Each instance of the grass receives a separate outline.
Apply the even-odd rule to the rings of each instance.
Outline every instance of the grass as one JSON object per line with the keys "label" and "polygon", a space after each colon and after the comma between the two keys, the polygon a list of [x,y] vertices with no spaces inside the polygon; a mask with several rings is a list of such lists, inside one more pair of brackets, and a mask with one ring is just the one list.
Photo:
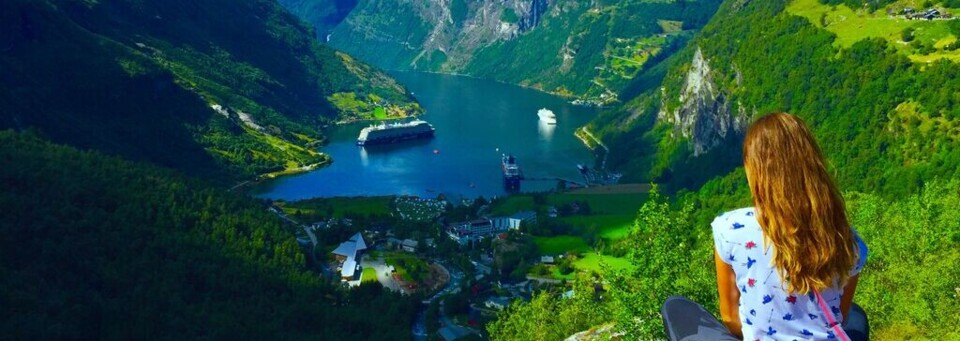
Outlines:
{"label": "grass", "polygon": [[891,17],[886,14],[886,9],[882,8],[870,14],[864,11],[856,11],[844,5],[833,6],[822,4],[817,0],[794,0],[787,6],[787,11],[792,14],[807,18],[812,24],[825,29],[835,34],[837,38],[834,43],[835,47],[846,48],[861,40],[869,38],[884,38],[901,53],[908,56],[915,62],[927,62],[942,58],[947,58],[953,60],[960,60],[960,52],[948,51],[940,51],[925,55],[916,54],[914,48],[901,40],[904,29],[911,27],[915,29],[914,33],[915,39],[939,49],[944,47],[948,43],[957,39],[950,32],[947,21],[941,20],[930,21],[920,20],[909,20],[902,17]]}
{"label": "grass", "polygon": [[682,21],[662,20],[657,20],[658,24],[665,33],[674,33],[682,31],[682,27],[683,23]]}
{"label": "grass", "polygon": [[302,217],[312,220],[323,218],[342,218],[347,215],[359,215],[363,216],[376,215],[386,215],[390,213],[390,204],[394,197],[337,197],[335,198],[320,198],[286,203],[282,205],[285,213],[296,216],[298,211]]}
{"label": "grass", "polygon": [[637,211],[647,199],[648,195],[645,193],[629,193],[607,194],[575,194],[565,193],[548,196],[547,201],[553,205],[558,205],[567,204],[576,201],[586,201],[591,208],[593,215],[617,215],[626,214],[635,217]]}
{"label": "grass", "polygon": [[635,220],[636,214],[607,215],[573,216],[561,218],[562,221],[576,227],[583,228],[594,226],[598,229],[598,235],[604,239],[615,240],[621,239],[625,237],[629,234],[630,228]]}
{"label": "grass", "polygon": [[564,235],[559,236],[547,237],[534,237],[534,241],[541,253],[546,255],[557,254],[562,254],[568,252],[572,252],[576,253],[587,252],[591,250],[590,246],[586,244],[582,238],[576,236]]}
{"label": "grass", "polygon": [[382,107],[376,107],[373,112],[374,118],[378,120],[383,120],[388,118],[388,116],[386,110]]}
{"label": "grass", "polygon": [[517,212],[528,210],[533,210],[535,207],[532,196],[526,195],[514,195],[506,198],[501,202],[494,206],[491,211],[491,214],[495,216],[502,216],[511,215]]}
{"label": "grass", "polygon": [[632,270],[635,266],[627,260],[628,259],[604,255],[599,255],[595,253],[588,253],[573,263],[576,268],[580,270],[589,271],[601,272],[604,264],[610,268],[616,270]]}
{"label": "grass", "polygon": [[430,271],[429,265],[421,259],[411,254],[399,252],[385,252],[383,255],[386,264],[393,266],[397,274],[405,281],[417,281]]}
{"label": "grass", "polygon": [[373,267],[368,267],[363,269],[361,277],[361,283],[371,282],[375,282],[378,281],[376,271]]}
{"label": "grass", "polygon": [[626,259],[604,255],[599,255],[595,253],[585,253],[582,257],[575,261],[572,266],[577,270],[565,275],[560,273],[557,266],[551,266],[551,276],[556,279],[560,279],[573,280],[576,276],[576,271],[598,272],[603,272],[603,266],[607,266],[611,270],[633,270],[635,266]]}

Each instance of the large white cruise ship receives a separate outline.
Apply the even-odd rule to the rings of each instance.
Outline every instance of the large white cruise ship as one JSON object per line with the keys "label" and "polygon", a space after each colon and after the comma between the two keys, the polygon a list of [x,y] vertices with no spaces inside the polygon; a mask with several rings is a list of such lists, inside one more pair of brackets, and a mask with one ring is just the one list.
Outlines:
{"label": "large white cruise ship", "polygon": [[357,145],[363,146],[368,145],[386,143],[390,143],[419,138],[434,137],[435,128],[424,120],[415,120],[407,123],[382,123],[378,125],[372,125],[362,129],[357,139]]}
{"label": "large white cruise ship", "polygon": [[541,108],[538,112],[539,119],[544,122],[548,124],[557,124],[556,115],[550,110],[545,108]]}

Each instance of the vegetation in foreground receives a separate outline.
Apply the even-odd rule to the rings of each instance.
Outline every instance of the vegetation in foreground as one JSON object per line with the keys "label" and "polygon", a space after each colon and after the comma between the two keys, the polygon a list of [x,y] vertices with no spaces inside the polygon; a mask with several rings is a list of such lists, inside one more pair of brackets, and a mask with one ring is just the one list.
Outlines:
{"label": "vegetation in foreground", "polygon": [[334,339],[408,339],[416,306],[412,298],[386,292],[376,282],[348,292],[323,280],[316,273],[304,268],[305,258],[292,235],[281,227],[282,222],[259,203],[155,167],[55,145],[28,134],[0,132],[0,159],[6,160],[0,170],[0,207],[5,208],[0,224],[0,303],[7,313],[0,317],[0,339],[145,339],[160,336],[179,339],[212,338],[302,339],[322,335]]}
{"label": "vegetation in foreground", "polygon": [[[626,339],[662,339],[663,328],[659,313],[660,304],[670,295],[679,294],[694,298],[715,313],[717,308],[712,238],[709,223],[716,212],[737,208],[729,203],[744,202],[744,195],[729,195],[704,189],[702,193],[720,201],[702,201],[694,195],[683,196],[672,204],[660,195],[653,195],[638,212],[636,221],[627,240],[632,250],[627,256],[634,269],[606,268],[592,275],[578,275],[574,299],[547,292],[539,293],[529,302],[516,302],[487,327],[492,339],[513,340],[558,340],[591,328],[613,322],[617,331],[627,332]],[[921,339],[937,339],[948,340],[960,338],[960,271],[960,256],[956,251],[960,246],[960,211],[953,209],[960,206],[960,180],[927,182],[919,193],[895,200],[885,199],[877,195],[852,192],[846,194],[851,221],[870,248],[870,257],[861,276],[855,300],[865,309],[870,320],[872,340],[901,340],[906,334]],[[603,284],[605,293],[596,295],[595,286]]]}

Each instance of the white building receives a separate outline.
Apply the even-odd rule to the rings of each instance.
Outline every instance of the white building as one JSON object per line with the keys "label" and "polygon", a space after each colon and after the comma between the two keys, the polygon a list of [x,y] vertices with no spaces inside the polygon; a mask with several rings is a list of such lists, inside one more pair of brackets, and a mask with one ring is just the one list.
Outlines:
{"label": "white building", "polygon": [[341,277],[345,279],[354,279],[359,270],[359,263],[362,256],[362,251],[368,248],[361,234],[362,233],[357,233],[347,241],[340,244],[332,253],[336,255],[338,261],[341,261]]}

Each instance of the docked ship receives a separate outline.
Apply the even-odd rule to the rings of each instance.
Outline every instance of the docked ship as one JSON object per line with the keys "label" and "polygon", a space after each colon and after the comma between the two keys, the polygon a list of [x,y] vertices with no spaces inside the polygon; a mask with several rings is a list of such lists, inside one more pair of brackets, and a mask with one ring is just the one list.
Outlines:
{"label": "docked ship", "polygon": [[422,138],[429,138],[434,136],[435,128],[430,124],[422,120],[415,120],[407,123],[382,123],[378,125],[372,125],[362,129],[357,139],[357,145],[361,146],[379,144],[393,143],[408,140]]}
{"label": "docked ship", "polygon": [[544,108],[543,108],[538,111],[538,116],[540,120],[548,124],[554,125],[557,124],[556,116],[551,110]]}
{"label": "docked ship", "polygon": [[504,186],[507,190],[519,190],[520,186],[520,180],[524,177],[515,157],[511,155],[504,154],[502,158],[502,167]]}

